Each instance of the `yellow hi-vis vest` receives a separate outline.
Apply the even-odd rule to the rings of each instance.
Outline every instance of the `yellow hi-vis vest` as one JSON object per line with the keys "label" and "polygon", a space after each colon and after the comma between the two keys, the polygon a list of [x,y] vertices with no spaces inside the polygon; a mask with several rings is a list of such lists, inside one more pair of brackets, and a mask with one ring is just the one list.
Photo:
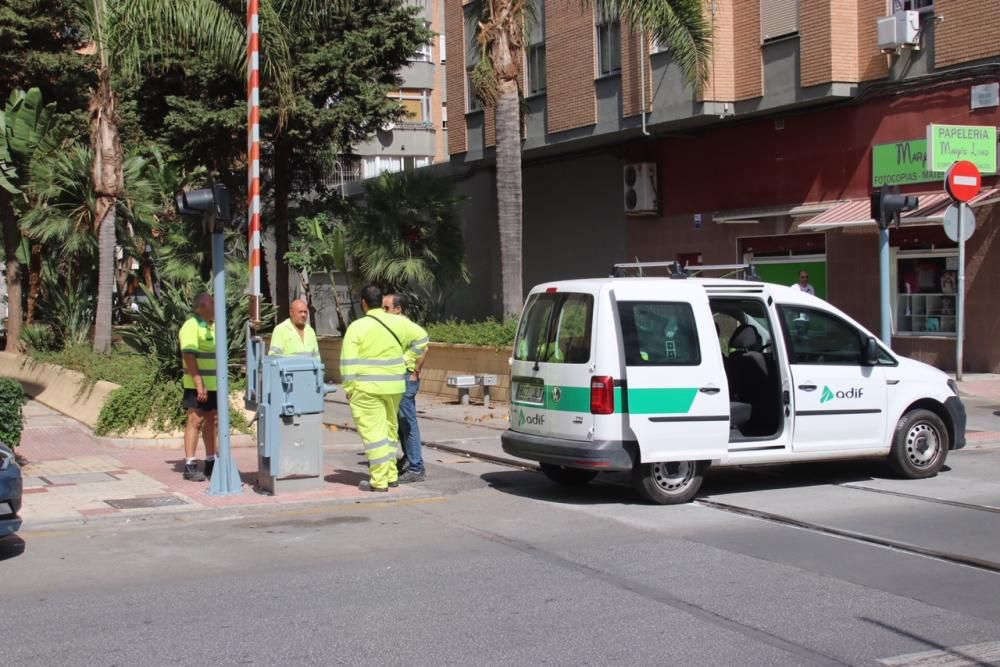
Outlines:
{"label": "yellow hi-vis vest", "polygon": [[316,334],[311,325],[305,324],[304,336],[300,337],[297,329],[289,318],[276,327],[272,334],[268,354],[280,356],[303,356],[316,357],[320,356]]}
{"label": "yellow hi-vis vest", "polygon": [[[183,365],[183,353],[190,353],[195,356],[198,370],[207,391],[217,391],[215,323],[209,324],[197,317],[190,317],[180,329],[179,339]],[[183,378],[183,388],[188,389],[195,389],[196,385],[193,377],[187,373],[185,365],[185,372]]]}
{"label": "yellow hi-vis vest", "polygon": [[345,334],[340,354],[340,369],[344,391],[348,393],[357,391],[378,395],[405,393],[406,365],[405,352],[419,339],[413,323],[404,317],[387,313],[380,308],[373,308],[368,311],[366,316],[354,321],[348,328]]}

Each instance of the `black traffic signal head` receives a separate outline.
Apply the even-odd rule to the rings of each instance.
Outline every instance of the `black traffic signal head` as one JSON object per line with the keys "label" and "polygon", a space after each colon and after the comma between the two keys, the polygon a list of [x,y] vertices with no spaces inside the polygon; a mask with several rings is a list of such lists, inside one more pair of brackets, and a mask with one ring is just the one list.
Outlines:
{"label": "black traffic signal head", "polygon": [[886,228],[898,213],[917,209],[919,204],[918,197],[910,195],[902,195],[895,192],[886,192],[881,188],[877,188],[872,191],[870,212],[872,217],[880,227]]}
{"label": "black traffic signal head", "polygon": [[214,184],[212,188],[206,188],[180,193],[176,198],[177,211],[182,215],[199,215],[213,212],[217,220],[224,221],[232,220],[230,195],[226,187],[222,184]]}

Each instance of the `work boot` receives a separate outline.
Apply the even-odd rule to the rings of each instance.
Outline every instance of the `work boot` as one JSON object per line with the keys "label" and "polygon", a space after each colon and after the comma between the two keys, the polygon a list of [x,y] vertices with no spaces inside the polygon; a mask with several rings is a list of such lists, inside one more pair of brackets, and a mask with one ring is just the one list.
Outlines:
{"label": "work boot", "polygon": [[204,467],[204,475],[207,479],[211,479],[214,468],[215,463],[215,459],[210,460],[206,460]]}
{"label": "work boot", "polygon": [[185,469],[183,474],[183,478],[190,481],[201,482],[206,481],[206,476],[198,469],[196,460],[195,462],[185,464]]}
{"label": "work boot", "polygon": [[409,459],[405,456],[401,457],[403,458],[398,459],[396,463],[397,467],[397,471],[399,475],[402,475],[410,469],[410,464]]}
{"label": "work boot", "polygon": [[380,488],[372,486],[369,480],[362,480],[358,486],[359,490],[371,492],[388,492],[388,488]]}
{"label": "work boot", "polygon": [[421,482],[425,481],[426,473],[423,471],[419,472],[415,472],[412,470],[408,470],[400,476],[398,481],[403,484]]}

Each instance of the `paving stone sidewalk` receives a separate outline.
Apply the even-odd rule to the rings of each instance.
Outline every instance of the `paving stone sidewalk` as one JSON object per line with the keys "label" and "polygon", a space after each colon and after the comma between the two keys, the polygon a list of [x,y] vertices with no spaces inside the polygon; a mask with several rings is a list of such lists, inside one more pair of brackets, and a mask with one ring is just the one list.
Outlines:
{"label": "paving stone sidewalk", "polygon": [[[231,450],[243,481],[242,494],[226,496],[208,496],[208,482],[193,482],[182,479],[183,455],[181,448],[165,449],[161,447],[120,447],[105,439],[95,437],[85,426],[36,402],[30,402],[25,408],[26,424],[18,454],[27,461],[22,467],[25,491],[22,515],[25,530],[60,522],[85,520],[98,516],[201,511],[212,508],[235,508],[256,505],[270,506],[319,501],[351,501],[386,500],[386,495],[361,492],[356,485],[368,475],[358,455],[360,444],[355,433],[326,432],[326,464],[324,489],[276,496],[262,495],[254,490],[257,468],[256,447],[236,447]],[[419,488],[401,486],[388,494],[393,498],[418,497],[425,494]]]}

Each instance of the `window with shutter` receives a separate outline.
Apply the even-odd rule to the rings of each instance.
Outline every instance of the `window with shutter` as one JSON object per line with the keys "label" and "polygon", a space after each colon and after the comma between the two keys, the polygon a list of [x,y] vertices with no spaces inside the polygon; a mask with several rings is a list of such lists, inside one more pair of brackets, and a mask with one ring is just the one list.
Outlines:
{"label": "window with shutter", "polygon": [[761,0],[760,6],[761,14],[761,38],[764,42],[789,35],[797,33],[799,29],[799,5],[798,0]]}

